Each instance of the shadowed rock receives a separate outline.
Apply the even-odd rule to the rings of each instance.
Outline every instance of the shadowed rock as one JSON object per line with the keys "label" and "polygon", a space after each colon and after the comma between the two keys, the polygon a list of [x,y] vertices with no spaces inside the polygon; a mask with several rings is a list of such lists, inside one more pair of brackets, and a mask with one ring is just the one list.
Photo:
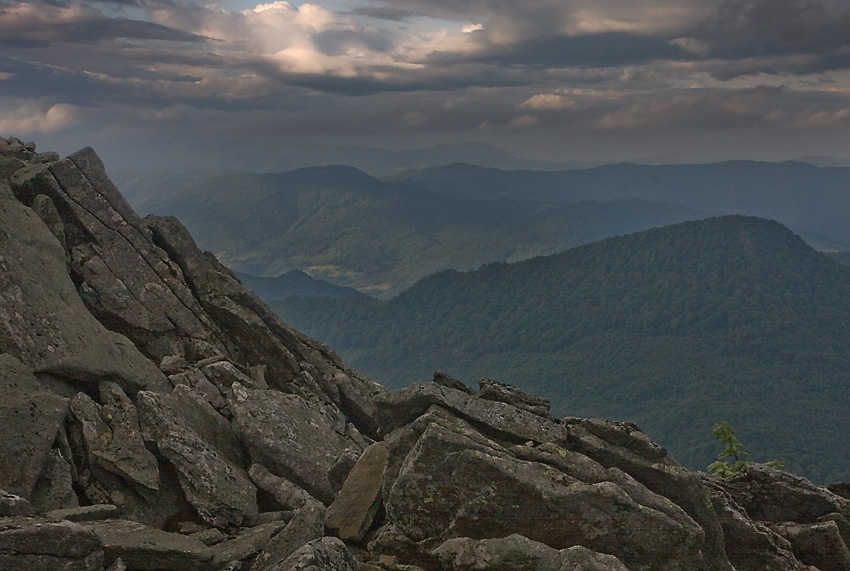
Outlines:
{"label": "shadowed rock", "polygon": [[[88,311],[78,295],[67,271],[65,253],[57,239],[34,212],[17,201],[7,187],[0,180],[0,228],[15,228],[12,234],[4,232],[0,245],[0,352],[11,354],[34,370],[85,383],[113,380],[132,392],[141,389],[168,390],[168,384],[164,376],[150,361],[140,354],[128,339],[105,329]],[[18,260],[28,260],[22,265]]]}
{"label": "shadowed rock", "polygon": [[66,399],[50,393],[41,387],[29,368],[10,355],[2,354],[0,358],[0,388],[3,396],[0,402],[0,488],[25,498],[30,498],[47,460],[68,407]]}

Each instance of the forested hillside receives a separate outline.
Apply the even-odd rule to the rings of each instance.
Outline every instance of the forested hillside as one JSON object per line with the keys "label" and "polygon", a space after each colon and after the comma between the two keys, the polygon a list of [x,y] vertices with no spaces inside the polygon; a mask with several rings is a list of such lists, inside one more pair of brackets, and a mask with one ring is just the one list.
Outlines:
{"label": "forested hillside", "polygon": [[850,382],[850,269],[817,252],[781,224],[751,217],[732,216],[685,223],[594,243],[561,254],[512,264],[490,264],[472,272],[447,271],[430,276],[393,300],[289,300],[274,307],[286,321],[340,351],[345,360],[377,381],[393,387],[426,380],[439,368],[470,383],[485,375],[551,397],[555,414],[633,420],[691,468],[705,468],[717,452],[709,434],[714,423],[727,418],[758,460],[782,459],[791,470],[819,481],[850,479],[850,418],[846,415]]}
{"label": "forested hillside", "polygon": [[177,175],[156,178],[157,183],[141,179],[128,181],[130,201],[139,212],[177,216],[192,232],[200,246],[215,253],[221,261],[237,271],[262,276],[276,276],[296,269],[338,285],[353,287],[373,295],[392,296],[429,274],[449,268],[467,270],[492,261],[514,261],[557,252],[606,237],[706,216],[693,209],[641,200],[587,201],[570,204],[518,200],[500,201],[454,198],[402,184],[383,182],[351,167],[317,167],[276,174],[224,173],[209,178],[198,175]]}

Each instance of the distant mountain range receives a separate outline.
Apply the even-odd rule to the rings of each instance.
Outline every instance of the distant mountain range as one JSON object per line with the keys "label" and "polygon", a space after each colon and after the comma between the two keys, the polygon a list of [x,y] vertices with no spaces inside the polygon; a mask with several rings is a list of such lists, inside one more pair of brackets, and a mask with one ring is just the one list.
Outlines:
{"label": "distant mountain range", "polygon": [[[507,169],[560,170],[571,168],[580,168],[602,164],[601,162],[551,162],[519,158],[501,149],[482,143],[466,143],[446,144],[412,150],[391,150],[374,147],[353,147],[306,142],[294,145],[236,148],[229,146],[218,153],[212,153],[208,150],[192,155],[192,149],[186,149],[186,153],[171,160],[161,156],[155,161],[165,170],[177,173],[220,171],[224,169],[258,173],[282,172],[306,167],[342,165],[351,166],[375,176],[386,176],[400,173],[404,170],[443,165],[454,162],[460,162],[482,166]],[[135,173],[128,171],[117,171],[110,174],[118,185]]]}
{"label": "distant mountain range", "polygon": [[597,242],[554,255],[512,264],[494,263],[472,272],[445,271],[429,277],[392,300],[340,299],[279,301],[271,305],[287,322],[338,350],[346,361],[372,378],[393,388],[428,379],[438,368],[471,384],[483,375],[550,397],[555,414],[631,419],[691,468],[704,468],[717,454],[709,434],[714,423],[727,418],[758,460],[782,459],[790,470],[817,480],[850,480],[850,417],[847,412],[850,377],[850,269],[813,250],[803,240],[776,222],[751,217],[733,216],[694,221]]}
{"label": "distant mountain range", "polygon": [[384,182],[350,167],[311,167],[278,174],[227,173],[208,176],[172,175],[127,180],[122,190],[139,212],[177,216],[192,232],[201,247],[214,252],[223,263],[240,272],[273,277],[296,269],[338,285],[382,296],[395,295],[429,274],[446,269],[473,269],[491,261],[514,261],[559,252],[574,246],[608,237],[708,215],[692,208],[635,199],[557,203],[522,200],[489,200],[451,197],[399,183]]}
{"label": "distant mountain range", "polygon": [[583,200],[610,200],[628,197],[673,204],[719,214],[745,214],[777,220],[793,229],[819,250],[850,250],[850,167],[817,167],[801,162],[771,163],[744,161],[696,165],[657,165],[617,164],[585,169],[554,172],[526,171],[504,171],[464,164],[455,164],[406,172],[390,180],[456,198],[552,201],[568,203]]}

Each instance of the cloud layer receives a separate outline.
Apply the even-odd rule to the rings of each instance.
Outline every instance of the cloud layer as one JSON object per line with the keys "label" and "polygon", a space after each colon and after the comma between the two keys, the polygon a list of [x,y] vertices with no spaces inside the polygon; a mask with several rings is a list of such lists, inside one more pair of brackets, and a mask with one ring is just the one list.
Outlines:
{"label": "cloud layer", "polygon": [[281,139],[323,140],[351,144],[422,146],[444,141],[482,140],[548,159],[617,159],[680,150],[685,139],[708,157],[722,140],[730,141],[724,152],[754,155],[850,154],[850,139],[845,135],[850,109],[850,7],[845,0],[439,0],[269,2],[238,9],[227,3],[199,5],[187,0],[123,0],[91,2],[72,0],[0,0],[0,130],[10,135],[55,133],[59,142],[84,134],[99,141],[151,138],[200,145],[211,138],[244,137],[258,145]]}

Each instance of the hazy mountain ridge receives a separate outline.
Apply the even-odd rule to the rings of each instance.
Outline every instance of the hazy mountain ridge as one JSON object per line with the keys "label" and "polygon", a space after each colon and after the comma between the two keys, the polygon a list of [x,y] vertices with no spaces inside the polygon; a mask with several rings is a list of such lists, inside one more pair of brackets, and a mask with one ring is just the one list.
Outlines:
{"label": "hazy mountain ridge", "polygon": [[[569,204],[551,204],[519,199],[504,201],[453,198],[402,184],[383,182],[349,166],[307,168],[278,174],[232,173],[194,179],[190,184],[172,187],[165,181],[157,191],[154,184],[132,193],[134,207],[144,213],[177,215],[194,234],[199,244],[234,269],[255,275],[274,276],[296,269],[336,284],[384,294],[397,293],[427,275],[447,268],[474,269],[486,262],[521,259],[558,252],[581,243],[707,215],[697,210],[633,199]],[[180,185],[187,179],[177,178],[173,180]]]}
{"label": "hazy mountain ridge", "polygon": [[503,171],[461,164],[410,171],[389,179],[454,197],[508,200],[522,198],[533,200],[571,202],[582,200],[607,200],[629,197],[674,204],[718,214],[745,214],[778,220],[824,249],[842,249],[840,245],[850,243],[850,227],[845,223],[850,217],[850,167],[819,167],[799,162],[769,163],[746,161],[730,161],[721,163],[682,165],[642,165],[626,163],[607,165],[585,169],[551,172],[523,171]]}
{"label": "hazy mountain ridge", "polygon": [[447,271],[428,277],[394,299],[385,302],[329,300],[320,304],[294,300],[272,306],[284,319],[334,347],[355,367],[390,387],[421,380],[438,366],[468,381],[483,373],[549,397],[558,413],[633,419],[692,468],[707,465],[714,455],[705,437],[716,420],[729,418],[756,451],[785,460],[792,469],[817,479],[850,476],[844,394],[850,375],[850,269],[815,251],[778,223],[747,217],[723,217],[686,223],[585,245],[561,254],[510,264],[489,264],[474,272]]}

